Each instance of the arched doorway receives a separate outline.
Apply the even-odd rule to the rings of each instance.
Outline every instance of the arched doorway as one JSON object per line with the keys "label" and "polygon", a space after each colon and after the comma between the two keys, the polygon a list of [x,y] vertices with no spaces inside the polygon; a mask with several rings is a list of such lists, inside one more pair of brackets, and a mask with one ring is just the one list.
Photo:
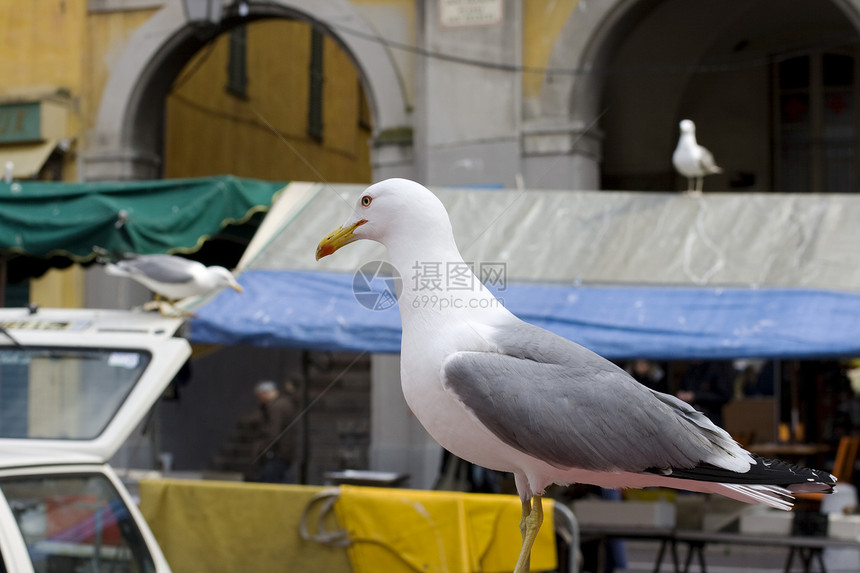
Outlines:
{"label": "arched doorway", "polygon": [[[214,36],[248,22],[268,18],[282,18],[310,22],[340,46],[354,63],[366,97],[368,111],[375,135],[398,130],[408,125],[408,108],[397,71],[385,47],[371,39],[376,36],[351,3],[341,0],[326,0],[315,3],[311,14],[300,9],[305,3],[281,0],[263,5],[252,4],[246,17],[227,12],[218,27],[203,30],[189,23],[179,0],[168,4],[135,32],[114,68],[103,93],[94,129],[84,156],[85,176],[88,180],[153,178],[161,175],[163,152],[164,101],[180,71]],[[342,29],[352,33],[338,33]],[[409,166],[398,165],[399,170]]]}
{"label": "arched doorway", "polygon": [[725,173],[709,178],[706,187],[712,190],[785,191],[851,191],[854,187],[854,161],[846,161],[843,156],[854,153],[854,107],[856,86],[853,77],[856,30],[840,9],[830,2],[815,3],[769,0],[753,3],[698,2],[693,3],[671,0],[652,9],[617,47],[608,62],[609,73],[603,101],[610,110],[605,117],[606,146],[602,168],[603,187],[618,189],[681,189],[686,184],[671,168],[671,154],[678,136],[678,120],[688,118],[695,120],[700,141],[714,153]]}
{"label": "arched doorway", "polygon": [[269,18],[240,22],[211,40],[187,62],[165,95],[165,113],[162,175],[166,178],[197,177],[224,174],[278,181],[288,180],[367,183],[371,178],[369,154],[372,124],[369,107],[359,74],[348,54],[331,36],[309,22],[282,18]]}
{"label": "arched doorway", "polygon": [[851,168],[857,164],[856,126],[858,31],[860,13],[854,2],[839,0],[811,4],[802,0],[764,0],[752,3],[742,1],[618,0],[606,3],[579,3],[557,41],[548,67],[576,71],[570,75],[548,75],[540,107],[543,116],[565,118],[572,126],[598,125],[590,136],[599,141],[599,150],[593,154],[599,174],[594,185],[605,189],[660,190],[684,188],[684,183],[672,168],[671,155],[678,138],[678,120],[689,117],[697,123],[700,142],[711,149],[726,172],[708,179],[706,190],[853,191],[858,178]]}

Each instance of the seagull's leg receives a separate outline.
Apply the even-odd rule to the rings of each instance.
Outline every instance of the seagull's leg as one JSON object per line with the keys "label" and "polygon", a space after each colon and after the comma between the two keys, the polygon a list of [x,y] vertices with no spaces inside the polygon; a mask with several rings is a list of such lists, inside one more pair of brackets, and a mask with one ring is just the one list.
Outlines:
{"label": "seagull's leg", "polygon": [[197,315],[194,312],[177,307],[174,301],[162,297],[162,299],[159,304],[159,310],[162,316],[173,318],[196,318]]}
{"label": "seagull's leg", "polygon": [[513,573],[529,573],[530,569],[530,558],[531,550],[540,528],[543,520],[542,496],[536,495],[530,500],[522,501],[522,516],[520,527],[523,539],[521,551],[515,568]]}
{"label": "seagull's leg", "polygon": [[526,548],[526,541],[528,533],[528,522],[532,512],[532,498],[526,500],[522,500],[522,515],[520,523],[520,528],[522,540],[521,551],[513,573],[528,573],[530,570],[530,548]]}
{"label": "seagull's leg", "polygon": [[701,193],[703,189],[703,182],[704,176],[700,176],[696,178],[696,189],[697,193]]}
{"label": "seagull's leg", "polygon": [[143,310],[148,311],[157,310],[161,313],[161,295],[154,293],[153,300],[147,302],[142,306]]}
{"label": "seagull's leg", "polygon": [[173,304],[171,306],[174,311],[175,315],[181,318],[195,318],[198,316],[192,311],[186,310],[178,307]]}
{"label": "seagull's leg", "polygon": [[690,192],[694,190],[694,178],[690,177],[687,177],[687,182],[688,184],[687,191]]}
{"label": "seagull's leg", "polygon": [[165,317],[169,317],[174,315],[175,309],[170,301],[164,299],[160,299],[158,309],[160,314]]}

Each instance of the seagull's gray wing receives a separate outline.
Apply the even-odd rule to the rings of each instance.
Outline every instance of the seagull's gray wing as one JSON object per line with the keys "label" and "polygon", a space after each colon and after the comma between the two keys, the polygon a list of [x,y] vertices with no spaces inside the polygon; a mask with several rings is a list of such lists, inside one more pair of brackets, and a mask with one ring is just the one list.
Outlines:
{"label": "seagull's gray wing", "polygon": [[700,146],[701,156],[699,164],[705,174],[714,174],[721,173],[722,169],[716,164],[712,154],[709,150]]}
{"label": "seagull's gray wing", "polygon": [[573,467],[598,471],[642,471],[654,468],[692,468],[702,461],[738,447],[728,435],[687,404],[671,396],[655,392],[638,383],[624,371],[605,359],[570,341],[527,323],[522,323],[500,330],[492,337],[500,352],[456,352],[443,363],[443,384],[492,432],[509,445],[560,468]]}
{"label": "seagull's gray wing", "polygon": [[169,255],[150,255],[116,262],[117,266],[131,275],[144,276],[152,280],[162,283],[187,283],[194,279],[191,269],[199,263],[186,259]]}

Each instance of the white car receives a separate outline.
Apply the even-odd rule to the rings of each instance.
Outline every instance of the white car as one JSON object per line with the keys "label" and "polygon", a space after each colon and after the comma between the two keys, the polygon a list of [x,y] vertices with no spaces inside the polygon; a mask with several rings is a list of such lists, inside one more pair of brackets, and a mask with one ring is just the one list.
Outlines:
{"label": "white car", "polygon": [[183,321],[151,313],[76,309],[0,309],[0,573],[106,573],[160,573],[170,571],[166,560],[126,488],[107,462],[148,412],[191,354],[189,343],[176,335]]}

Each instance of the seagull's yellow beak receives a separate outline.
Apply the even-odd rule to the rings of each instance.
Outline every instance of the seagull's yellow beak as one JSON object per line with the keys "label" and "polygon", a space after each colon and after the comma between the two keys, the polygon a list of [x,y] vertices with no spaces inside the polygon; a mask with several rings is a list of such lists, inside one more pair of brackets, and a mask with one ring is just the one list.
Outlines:
{"label": "seagull's yellow beak", "polygon": [[330,255],[342,247],[359,239],[354,233],[355,229],[368,222],[365,218],[355,223],[346,227],[342,226],[332,232],[322,239],[316,250],[316,261],[324,257]]}
{"label": "seagull's yellow beak", "polygon": [[229,286],[240,293],[242,293],[244,289],[243,288],[240,284],[236,283],[235,284],[231,284],[227,285]]}

